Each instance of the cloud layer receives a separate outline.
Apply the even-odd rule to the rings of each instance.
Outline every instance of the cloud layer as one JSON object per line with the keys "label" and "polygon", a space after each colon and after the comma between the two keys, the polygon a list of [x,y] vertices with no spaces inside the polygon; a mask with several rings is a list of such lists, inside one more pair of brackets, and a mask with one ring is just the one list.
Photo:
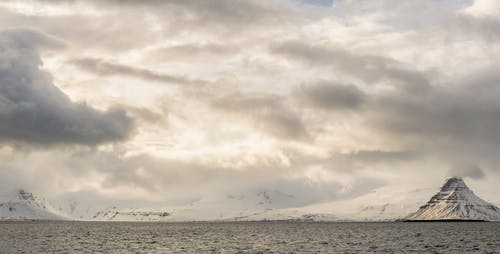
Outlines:
{"label": "cloud layer", "polygon": [[41,48],[58,47],[60,43],[38,32],[30,30],[5,30],[0,33],[0,109],[0,139],[9,142],[23,142],[38,145],[46,145],[69,144],[95,145],[108,142],[122,141],[128,138],[133,128],[132,120],[128,117],[123,109],[115,108],[102,112],[83,104],[74,103],[52,83],[51,75],[45,71],[41,69],[42,62],[38,52]]}
{"label": "cloud layer", "polygon": [[[276,190],[300,196],[301,205],[361,195],[383,185],[413,188],[439,185],[449,174],[470,177],[487,198],[498,192],[498,187],[492,183],[499,174],[500,89],[497,64],[500,59],[499,34],[500,9],[495,0],[455,1],[338,0],[334,1],[257,0],[93,1],[9,1],[0,4],[0,175],[4,179],[55,195],[68,190],[111,198],[154,199],[158,202],[188,202],[194,198],[267,190]],[[42,179],[40,184],[33,180],[33,174]]]}

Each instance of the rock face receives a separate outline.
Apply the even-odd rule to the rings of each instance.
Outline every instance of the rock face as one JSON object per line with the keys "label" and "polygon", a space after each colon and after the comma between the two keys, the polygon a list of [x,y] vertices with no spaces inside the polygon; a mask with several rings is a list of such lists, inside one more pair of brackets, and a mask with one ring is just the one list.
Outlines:
{"label": "rock face", "polygon": [[92,219],[98,221],[146,221],[155,222],[168,221],[169,217],[171,214],[170,212],[154,210],[142,210],[138,209],[118,210],[115,208],[109,210],[97,213]]}
{"label": "rock face", "polygon": [[448,179],[439,192],[433,196],[429,202],[414,213],[404,219],[408,221],[426,221],[467,220],[490,221],[500,221],[500,209],[476,196],[467,186],[461,178],[457,177],[453,177]]}
{"label": "rock face", "polygon": [[68,219],[65,215],[53,206],[43,198],[36,196],[29,192],[22,190],[20,190],[15,193],[10,195],[4,195],[0,196],[0,220],[64,220]]}

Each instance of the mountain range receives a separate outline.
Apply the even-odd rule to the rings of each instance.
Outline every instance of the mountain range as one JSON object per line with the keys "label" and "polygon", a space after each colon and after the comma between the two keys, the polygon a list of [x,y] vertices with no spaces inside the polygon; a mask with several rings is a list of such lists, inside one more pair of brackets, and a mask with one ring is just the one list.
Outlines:
{"label": "mountain range", "polygon": [[196,200],[186,205],[155,208],[129,208],[125,209],[114,207],[83,216],[75,212],[75,207],[79,206],[78,202],[72,201],[66,206],[70,209],[61,209],[44,199],[21,189],[15,193],[0,196],[0,220],[81,220],[104,221],[215,221],[252,221],[275,220],[318,221],[392,221],[396,220],[417,221],[452,220],[467,220],[500,221],[500,209],[476,196],[467,186],[462,178],[452,177],[446,181],[437,193],[426,203],[425,197],[431,196],[434,190],[430,188],[408,190],[407,186],[393,187],[382,187],[360,196],[354,198],[304,206],[292,195],[276,190],[258,191],[253,193],[237,194],[232,194],[217,198]]}

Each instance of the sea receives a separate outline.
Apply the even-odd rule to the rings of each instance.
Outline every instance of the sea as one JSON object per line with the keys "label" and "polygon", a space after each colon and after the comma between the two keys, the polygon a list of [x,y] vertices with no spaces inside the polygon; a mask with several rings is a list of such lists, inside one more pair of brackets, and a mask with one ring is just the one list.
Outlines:
{"label": "sea", "polygon": [[88,222],[9,221],[0,223],[0,253],[154,253],[500,253],[500,223],[481,222],[415,223],[391,222],[383,223],[283,222],[210,222],[175,223],[154,223]]}

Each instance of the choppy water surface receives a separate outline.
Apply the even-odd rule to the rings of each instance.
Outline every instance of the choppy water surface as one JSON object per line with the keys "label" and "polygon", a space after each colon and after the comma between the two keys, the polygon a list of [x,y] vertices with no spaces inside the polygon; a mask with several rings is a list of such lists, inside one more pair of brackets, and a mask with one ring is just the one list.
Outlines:
{"label": "choppy water surface", "polygon": [[412,252],[423,253],[500,253],[500,223],[316,223],[282,222],[222,223],[113,223],[91,222],[0,222],[0,253],[376,253],[407,253]]}

